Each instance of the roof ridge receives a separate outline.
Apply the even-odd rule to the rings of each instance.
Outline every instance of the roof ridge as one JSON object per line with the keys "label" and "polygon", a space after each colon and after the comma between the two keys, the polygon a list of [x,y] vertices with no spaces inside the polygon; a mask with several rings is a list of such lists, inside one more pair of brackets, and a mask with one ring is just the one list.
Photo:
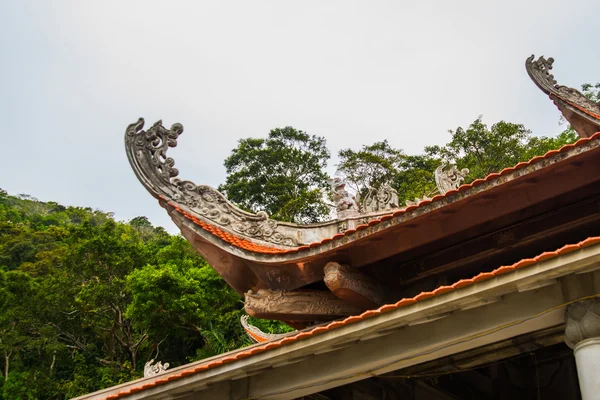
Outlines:
{"label": "roof ridge", "polygon": [[525,167],[586,143],[600,138],[600,131],[587,138],[581,138],[574,143],[564,145],[558,149],[547,151],[543,156],[536,156],[525,162],[520,162],[514,166],[505,168],[498,172],[490,173],[484,178],[479,178],[468,184],[464,184],[456,189],[448,191],[444,194],[439,194],[430,199],[424,199],[417,204],[402,208],[388,214],[383,215],[333,236],[320,241],[296,247],[286,248],[281,248],[268,246],[256,243],[246,238],[228,232],[210,223],[203,221],[192,214],[185,211],[176,204],[161,197],[169,205],[205,231],[220,239],[241,249],[257,253],[272,254],[286,254],[298,252],[319,246],[334,240],[338,240],[351,234],[395,217],[399,216],[423,206],[448,197],[471,188],[501,177],[506,174]]}

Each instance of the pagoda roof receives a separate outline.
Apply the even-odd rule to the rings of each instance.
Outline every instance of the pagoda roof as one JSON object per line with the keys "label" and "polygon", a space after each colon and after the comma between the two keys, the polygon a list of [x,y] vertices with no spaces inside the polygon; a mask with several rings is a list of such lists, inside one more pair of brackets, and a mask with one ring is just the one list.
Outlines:
{"label": "pagoda roof", "polygon": [[176,146],[184,127],[177,123],[166,129],[160,120],[145,131],[142,118],[127,128],[125,136],[126,153],[133,170],[142,184],[168,213],[183,235],[229,285],[245,297],[245,309],[251,316],[282,320],[298,329],[316,321],[324,321],[355,314],[437,286],[440,280],[453,280],[491,269],[495,263],[509,263],[522,256],[551,248],[569,238],[578,240],[592,234],[599,219],[596,203],[600,197],[600,132],[599,105],[576,90],[557,85],[550,71],[554,60],[530,57],[526,62],[526,70],[538,87],[548,94],[581,137],[578,141],[467,184],[459,185],[467,172],[454,166],[444,172],[442,165],[434,172],[440,195],[399,207],[397,193],[388,185],[369,192],[361,210],[344,189],[342,180],[332,180],[333,196],[338,213],[337,219],[314,224],[296,224],[272,220],[264,211],[253,213],[240,209],[214,188],[179,179],[174,160],[166,154],[170,148]]}
{"label": "pagoda roof", "polygon": [[[261,343],[174,369],[155,377],[142,379],[80,397],[79,399],[100,399],[113,400],[135,395],[142,396],[142,392],[153,390],[153,394],[160,396],[161,390],[158,388],[180,380],[189,379],[191,387],[210,371],[230,365],[223,373],[222,378],[217,374],[207,378],[213,384],[219,381],[231,379],[231,374],[236,368],[243,368],[251,359],[270,353],[274,355],[282,355],[282,349],[327,333],[340,330],[339,335],[344,335],[343,330],[356,326],[359,331],[366,332],[371,324],[382,323],[376,329],[375,337],[388,334],[401,326],[413,326],[421,323],[430,322],[449,315],[449,310],[466,310],[487,305],[497,300],[499,292],[503,297],[512,292],[524,292],[555,284],[558,278],[573,274],[582,274],[598,269],[598,259],[600,259],[600,236],[595,236],[573,244],[568,244],[554,251],[545,252],[534,257],[523,259],[511,265],[501,266],[490,272],[481,273],[469,279],[462,279],[450,285],[441,286],[430,292],[424,292],[412,297],[349,317],[294,333],[283,338]],[[405,308],[408,320],[391,324],[392,315]],[[548,312],[561,310],[568,302],[534,316],[539,317]],[[357,338],[355,330],[346,332],[351,342]],[[308,344],[305,350],[312,354],[313,350]],[[263,361],[260,365],[263,371],[266,365]],[[372,376],[374,372],[364,372],[368,376]],[[383,321],[389,313],[389,320]],[[458,301],[460,306],[451,304]],[[600,295],[596,294],[587,297],[596,297]],[[437,310],[430,313],[429,308]],[[274,368],[272,362],[267,364]],[[337,342],[336,349],[341,346]]]}
{"label": "pagoda roof", "polygon": [[175,146],[177,136],[183,131],[179,124],[168,130],[159,122],[147,131],[143,131],[143,119],[127,128],[126,147],[130,161],[137,176],[152,195],[157,198],[187,239],[234,289],[240,293],[263,288],[292,290],[323,279],[323,268],[330,261],[342,262],[358,268],[435,241],[439,241],[476,226],[500,219],[509,214],[568,192],[574,192],[600,180],[600,132],[580,140],[496,173],[410,206],[384,213],[373,213],[316,224],[300,225],[273,221],[264,213],[253,214],[241,210],[231,203],[219,192],[211,188],[172,178],[179,172],[173,168],[174,161],[166,156],[166,148]]}
{"label": "pagoda roof", "polygon": [[[273,255],[292,255],[300,259],[307,256],[306,252],[310,252],[310,256],[322,251],[334,249],[340,245],[346,245],[351,241],[362,238],[365,234],[355,235],[358,231],[369,230],[366,234],[376,233],[380,228],[368,229],[384,222],[403,217],[401,221],[407,221],[415,216],[417,210],[435,202],[445,201],[442,206],[447,205],[455,200],[461,200],[468,196],[475,195],[493,187],[497,184],[506,183],[569,157],[577,156],[583,151],[592,150],[600,145],[600,132],[597,132],[589,138],[582,138],[572,144],[567,144],[556,150],[551,150],[541,156],[534,157],[528,161],[519,163],[512,167],[505,168],[501,171],[489,174],[485,177],[451,190],[443,194],[439,194],[430,199],[421,200],[417,204],[400,208],[395,211],[372,217],[366,216],[368,222],[359,224],[354,227],[317,241],[299,246],[282,247],[262,244],[245,236],[229,232],[215,224],[206,222],[191,209],[183,206],[162,196],[158,195],[161,205],[169,210],[170,207],[203,230],[226,243],[249,253],[255,253]],[[436,207],[430,207],[423,212],[435,211]],[[460,198],[453,199],[452,197],[459,194],[463,194]],[[478,187],[485,184],[489,184],[479,189]],[[393,222],[382,228],[388,228]]]}

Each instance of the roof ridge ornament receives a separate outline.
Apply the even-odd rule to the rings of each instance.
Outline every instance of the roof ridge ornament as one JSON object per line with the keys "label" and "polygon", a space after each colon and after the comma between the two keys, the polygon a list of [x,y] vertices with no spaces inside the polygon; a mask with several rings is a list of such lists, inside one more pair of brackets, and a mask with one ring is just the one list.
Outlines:
{"label": "roof ridge ornament", "polygon": [[354,197],[353,198],[345,188],[346,182],[339,177],[335,177],[329,181],[331,186],[333,200],[336,208],[337,218],[338,220],[353,216],[358,215],[359,211],[359,207]]}
{"label": "roof ridge ornament", "polygon": [[[470,171],[468,168],[464,168],[459,171],[455,164],[449,164],[445,161],[443,161],[442,164],[435,169],[434,173],[436,184],[439,194],[444,195],[451,190],[457,190],[460,186],[464,180],[466,176]],[[448,169],[444,170],[448,165],[449,167]]]}
{"label": "roof ridge ornament", "polygon": [[576,89],[558,84],[551,72],[555,60],[551,57],[547,58],[540,56],[536,61],[534,54],[525,61],[526,70],[528,74],[533,81],[544,93],[548,94],[565,118],[576,132],[582,137],[590,137],[595,133],[600,131],[600,104],[588,98],[582,93]]}
{"label": "roof ridge ornament", "polygon": [[144,370],[144,378],[152,377],[164,372],[169,368],[170,364],[168,363],[162,364],[161,360],[154,364],[154,359],[152,359],[145,363]]}
{"label": "roof ridge ornament", "polygon": [[[445,161],[442,161],[442,164],[435,169],[434,174],[436,185],[436,190],[433,191],[421,198],[416,198],[413,200],[407,200],[405,205],[410,206],[417,205],[422,201],[427,200],[431,200],[431,197],[437,193],[443,195],[452,190],[456,190],[460,187],[466,176],[470,171],[467,167],[460,170],[458,168],[455,164],[449,164]],[[448,165],[450,168],[445,169]]]}
{"label": "roof ridge ornament", "polygon": [[360,200],[361,212],[365,213],[381,211],[386,211],[399,208],[398,192],[388,183],[384,183],[377,188],[370,187],[367,189],[367,193],[364,198]]}
{"label": "roof ridge ornament", "polygon": [[183,126],[178,123],[172,125],[170,129],[165,128],[160,119],[146,131],[143,130],[144,124],[144,118],[139,118],[137,122],[129,125],[126,130],[125,139],[125,145],[128,158],[133,170],[140,181],[149,192],[158,199],[172,201],[186,207],[194,213],[220,226],[248,237],[283,246],[292,247],[298,246],[295,238],[286,235],[278,231],[278,223],[270,218],[266,212],[251,213],[240,209],[232,203],[219,191],[207,185],[197,185],[193,182],[176,178],[180,172],[174,167],[175,162],[173,158],[167,156],[168,148],[177,146],[177,139],[183,132]]}

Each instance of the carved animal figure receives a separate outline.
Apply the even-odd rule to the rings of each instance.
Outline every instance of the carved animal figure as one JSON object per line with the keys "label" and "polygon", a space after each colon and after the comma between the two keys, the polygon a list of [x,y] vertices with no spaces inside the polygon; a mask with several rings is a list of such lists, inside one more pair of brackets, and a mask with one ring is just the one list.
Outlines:
{"label": "carved animal figure", "polygon": [[345,183],[338,177],[335,178],[329,181],[332,188],[333,200],[336,206],[336,210],[339,212],[348,211],[358,211],[358,206],[356,202],[352,196],[348,192],[345,188]]}

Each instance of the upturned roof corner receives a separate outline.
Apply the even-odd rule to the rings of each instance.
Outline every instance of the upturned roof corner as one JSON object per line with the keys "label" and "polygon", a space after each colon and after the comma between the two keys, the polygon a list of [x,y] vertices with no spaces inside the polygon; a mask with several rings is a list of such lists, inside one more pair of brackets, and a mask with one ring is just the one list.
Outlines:
{"label": "upturned roof corner", "polygon": [[574,130],[583,138],[590,137],[595,133],[600,131],[600,104],[588,98],[582,93],[576,89],[558,84],[551,72],[555,60],[551,57],[547,58],[540,56],[536,61],[534,54],[525,61],[526,70],[530,77],[537,86],[552,99],[564,117],[571,125]]}

